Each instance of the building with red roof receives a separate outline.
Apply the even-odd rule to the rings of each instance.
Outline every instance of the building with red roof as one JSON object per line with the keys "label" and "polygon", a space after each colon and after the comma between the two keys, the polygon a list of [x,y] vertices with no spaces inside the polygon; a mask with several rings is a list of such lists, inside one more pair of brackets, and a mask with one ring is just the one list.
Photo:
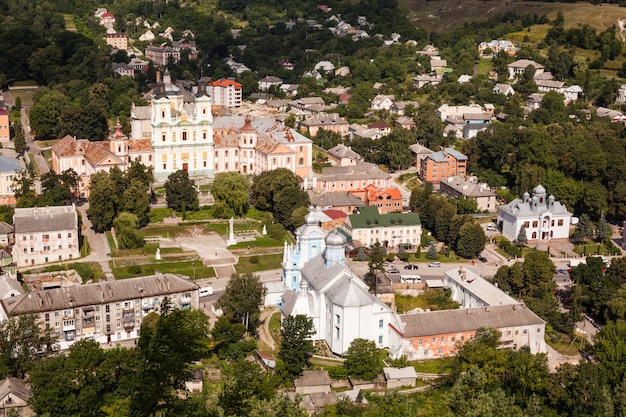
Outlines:
{"label": "building with red roof", "polygon": [[211,82],[208,87],[209,93],[212,99],[212,104],[224,107],[240,107],[242,104],[242,85],[230,78],[221,78],[221,79]]}

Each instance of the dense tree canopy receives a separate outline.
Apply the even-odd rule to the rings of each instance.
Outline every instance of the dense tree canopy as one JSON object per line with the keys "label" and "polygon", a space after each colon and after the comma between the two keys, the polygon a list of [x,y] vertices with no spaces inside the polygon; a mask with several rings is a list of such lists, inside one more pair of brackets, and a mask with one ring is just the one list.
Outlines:
{"label": "dense tree canopy", "polygon": [[198,209],[199,205],[197,192],[193,182],[189,178],[187,171],[181,170],[169,175],[168,179],[165,183],[166,199],[169,208],[183,211],[188,210],[192,211]]}
{"label": "dense tree canopy", "polygon": [[251,273],[234,274],[228,282],[225,291],[219,299],[217,304],[222,310],[226,318],[232,323],[240,323],[245,325],[248,331],[254,331],[260,324],[260,308],[264,303],[264,298],[266,293],[266,289],[260,281],[259,276]]}

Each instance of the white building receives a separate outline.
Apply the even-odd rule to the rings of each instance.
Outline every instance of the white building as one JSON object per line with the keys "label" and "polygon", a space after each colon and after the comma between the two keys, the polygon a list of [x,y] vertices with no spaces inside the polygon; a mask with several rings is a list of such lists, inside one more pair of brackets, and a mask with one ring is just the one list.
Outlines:
{"label": "white building", "polygon": [[378,242],[390,250],[394,250],[403,245],[405,249],[410,248],[417,247],[420,243],[422,228],[420,219],[417,213],[395,213],[379,214],[378,207],[372,206],[358,208],[360,213],[348,215],[344,224],[348,233],[350,234],[353,240],[357,240],[366,246],[371,246]]}
{"label": "white building", "polygon": [[283,264],[283,279],[291,289],[283,294],[282,311],[284,317],[303,313],[314,320],[314,340],[325,340],[332,353],[344,354],[354,339],[361,338],[374,341],[379,348],[387,348],[393,358],[399,355],[402,342],[401,337],[390,329],[400,326],[398,315],[392,311],[390,307],[368,291],[367,285],[345,265],[345,237],[336,230],[326,235],[319,225],[317,215],[313,212],[306,216],[306,224],[298,229],[296,247],[286,247]]}
{"label": "white building", "polygon": [[75,259],[80,258],[78,235],[78,218],[76,208],[72,206],[61,206],[26,208],[16,208],[14,213],[13,220],[15,231],[15,243],[12,254],[17,267],[23,267],[51,262]]}
{"label": "white building", "polygon": [[19,160],[14,158],[8,158],[0,155],[0,204],[7,205],[14,205],[16,201],[14,194],[14,183],[17,176],[23,170]]}
{"label": "white building", "polygon": [[498,208],[498,221],[502,228],[502,234],[511,240],[516,240],[520,230],[524,226],[527,239],[534,240],[567,239],[569,235],[569,227],[572,220],[572,213],[551,195],[546,197],[546,191],[543,186],[539,185],[534,188],[532,197],[526,192],[521,200],[516,199]]}

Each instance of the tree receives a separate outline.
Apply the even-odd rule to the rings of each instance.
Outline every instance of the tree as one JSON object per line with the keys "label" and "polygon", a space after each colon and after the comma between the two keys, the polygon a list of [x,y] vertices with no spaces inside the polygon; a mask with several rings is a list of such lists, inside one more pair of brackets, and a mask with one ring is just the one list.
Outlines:
{"label": "tree", "polygon": [[15,176],[13,182],[12,187],[14,191],[14,195],[16,200],[16,207],[20,208],[25,207],[33,207],[35,204],[36,198],[33,175],[28,171],[22,171]]}
{"label": "tree", "polygon": [[275,207],[274,196],[281,190],[291,186],[295,187],[299,186],[299,181],[293,172],[285,168],[280,168],[273,170],[264,172],[254,177],[251,189],[251,198],[254,205],[261,210],[269,210],[273,212]]}
{"label": "tree", "polygon": [[131,213],[137,217],[137,226],[138,228],[146,226],[149,222],[150,202],[149,203],[148,187],[139,179],[131,179],[130,184],[123,194],[124,205],[122,209],[127,212]]}
{"label": "tree", "polygon": [[144,240],[137,234],[138,224],[138,219],[136,215],[128,212],[122,212],[117,216],[113,222],[116,234],[118,247],[121,249],[134,249],[142,247],[144,244]]}
{"label": "tree", "polygon": [[216,201],[224,204],[232,210],[236,216],[242,217],[247,212],[250,184],[246,176],[237,172],[224,172],[216,175],[211,186],[211,192]]}
{"label": "tree", "polygon": [[379,242],[375,242],[370,248],[369,252],[368,267],[368,281],[375,283],[376,271],[384,272],[383,264],[385,259],[386,251],[384,247]]}
{"label": "tree", "polygon": [[291,379],[300,376],[303,370],[307,368],[310,364],[310,359],[314,351],[314,346],[311,338],[315,333],[313,320],[305,315],[288,316],[282,321],[280,349],[277,356],[283,361],[285,371]]}
{"label": "tree", "polygon": [[575,228],[572,238],[575,242],[584,242],[588,240],[593,238],[594,233],[593,232],[593,226],[589,217],[585,212],[579,217],[579,221]]}
{"label": "tree", "polygon": [[427,259],[435,260],[439,258],[438,257],[437,249],[436,245],[431,245],[428,250],[426,256]]}
{"label": "tree", "polygon": [[119,194],[115,183],[110,175],[105,172],[99,172],[92,175],[90,181],[90,186],[89,207],[87,210],[87,215],[91,222],[93,230],[100,233],[109,229],[113,225],[113,221],[117,215],[117,207],[119,203]]}
{"label": "tree", "polygon": [[223,294],[217,302],[218,307],[222,309],[225,317],[232,323],[241,323],[245,325],[248,331],[254,331],[261,324],[260,319],[260,308],[264,303],[264,298],[266,293],[266,289],[260,281],[259,276],[251,273],[233,274],[229,281]]}
{"label": "tree", "polygon": [[460,229],[458,239],[455,246],[456,253],[460,256],[469,259],[473,258],[484,249],[486,241],[486,237],[481,226],[472,222],[468,222],[463,224]]}
{"label": "tree", "polygon": [[605,219],[604,212],[603,212],[596,226],[595,235],[595,237],[597,241],[602,242],[608,238],[610,236],[611,232],[610,226],[607,223]]}
{"label": "tree", "polygon": [[608,378],[610,384],[614,386],[623,381],[626,375],[626,322],[620,320],[616,322],[611,322],[607,324],[597,333],[593,336],[594,344],[593,349],[596,356],[600,363],[601,368]]}
{"label": "tree", "polygon": [[345,360],[343,365],[350,377],[356,379],[371,381],[382,372],[383,365],[380,355],[380,351],[376,346],[375,342],[369,340],[357,338],[353,340],[344,356]]}
{"label": "tree", "polygon": [[290,186],[284,188],[276,193],[274,196],[274,205],[273,210],[279,222],[288,229],[294,230],[297,223],[293,223],[294,219],[298,223],[298,218],[293,219],[292,215],[295,210],[301,207],[308,207],[310,203],[308,194],[298,186]]}
{"label": "tree", "polygon": [[21,123],[15,123],[14,132],[14,147],[17,154],[21,156],[27,150],[27,146],[26,141]]}
{"label": "tree", "polygon": [[187,171],[181,170],[170,174],[164,185],[166,193],[166,200],[169,208],[177,210],[197,210],[199,206],[198,198],[196,189],[193,183],[189,178]]}
{"label": "tree", "polygon": [[244,360],[239,360],[231,365],[225,366],[224,373],[224,387],[219,395],[218,402],[219,406],[224,410],[224,415],[229,416],[246,416],[250,415],[253,400],[268,400],[273,397],[275,384],[271,378],[271,373],[263,372],[261,368],[257,364]]}
{"label": "tree", "polygon": [[35,102],[29,113],[30,125],[34,136],[39,137],[51,137],[56,138],[60,131],[60,120],[63,109],[68,103],[67,97],[62,93],[56,90],[44,90],[35,96],[36,98]]}
{"label": "tree", "polygon": [[524,228],[522,225],[519,232],[516,240],[515,243],[518,246],[526,246],[528,243],[525,226]]}
{"label": "tree", "polygon": [[55,348],[54,340],[50,330],[40,331],[37,321],[37,316],[30,314],[13,317],[9,317],[0,323],[0,375],[2,378],[9,377],[23,378],[32,367],[34,363],[34,359],[43,353],[44,357],[50,355]]}

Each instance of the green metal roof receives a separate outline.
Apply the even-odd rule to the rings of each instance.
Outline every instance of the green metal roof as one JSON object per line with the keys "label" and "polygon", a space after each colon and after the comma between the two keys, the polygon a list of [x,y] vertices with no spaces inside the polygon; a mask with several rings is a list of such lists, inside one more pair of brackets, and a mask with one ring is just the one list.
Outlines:
{"label": "green metal roof", "polygon": [[377,206],[369,206],[359,208],[359,214],[352,214],[348,216],[353,229],[354,228],[365,228],[386,227],[402,225],[420,225],[421,223],[418,213],[399,213],[379,214]]}

